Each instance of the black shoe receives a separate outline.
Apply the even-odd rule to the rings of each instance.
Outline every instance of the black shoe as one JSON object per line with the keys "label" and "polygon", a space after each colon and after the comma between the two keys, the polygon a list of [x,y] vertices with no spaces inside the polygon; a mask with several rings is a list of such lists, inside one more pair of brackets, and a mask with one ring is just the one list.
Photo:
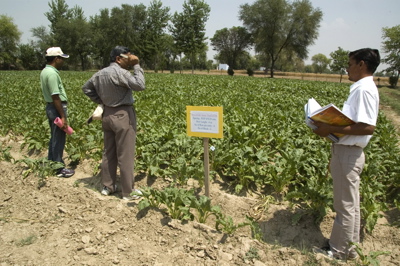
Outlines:
{"label": "black shoe", "polygon": [[72,169],[62,168],[64,169],[62,169],[57,173],[57,177],[69,178],[70,177],[74,175],[75,173],[76,172]]}

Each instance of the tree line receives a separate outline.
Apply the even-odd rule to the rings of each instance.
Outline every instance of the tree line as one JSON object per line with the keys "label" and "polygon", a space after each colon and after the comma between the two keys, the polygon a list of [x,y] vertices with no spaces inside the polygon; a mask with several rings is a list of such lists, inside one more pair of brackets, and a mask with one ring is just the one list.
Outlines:
{"label": "tree line", "polygon": [[[26,44],[18,44],[21,34],[11,18],[0,14],[0,68],[5,69],[42,69],[44,61],[43,56],[46,49],[52,46],[61,46],[64,52],[71,54],[66,67],[76,70],[83,70],[106,67],[109,63],[109,51],[116,45],[128,46],[141,60],[141,64],[144,68],[156,71],[167,70],[171,72],[184,69],[214,69],[213,60],[207,60],[207,52],[210,47],[205,34],[206,25],[211,10],[209,5],[203,0],[187,0],[183,3],[182,12],[170,13],[170,8],[163,5],[161,0],[154,0],[147,6],[140,4],[135,5],[123,4],[119,7],[100,9],[98,14],[87,18],[80,6],[69,7],[65,0],[52,0],[48,4],[49,10],[44,14],[50,23],[50,27],[41,26],[31,29],[33,40]],[[243,26],[219,29],[210,40],[210,44],[216,52],[214,59],[218,62],[228,64],[231,69],[248,69],[248,71],[265,67],[273,78],[274,70],[322,73],[326,72],[343,73],[347,63],[347,51],[340,48],[330,54],[330,59],[321,54],[313,56],[311,66],[305,66],[304,61],[308,56],[308,47],[314,43],[318,36],[318,31],[323,14],[319,8],[314,8],[309,0],[292,1],[286,0],[257,0],[252,4],[241,5],[239,9],[239,19],[243,22]],[[384,28],[384,51],[390,55],[384,60],[391,65],[390,71],[397,71],[399,64],[398,42],[400,31],[400,25],[393,28]],[[251,50],[255,52],[255,56],[250,55]]]}

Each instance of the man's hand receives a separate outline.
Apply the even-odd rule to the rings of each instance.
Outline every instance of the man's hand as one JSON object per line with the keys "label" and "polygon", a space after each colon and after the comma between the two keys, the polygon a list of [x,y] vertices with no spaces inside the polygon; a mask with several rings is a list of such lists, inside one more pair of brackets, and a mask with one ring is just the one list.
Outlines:
{"label": "man's hand", "polygon": [[63,123],[63,124],[61,128],[62,130],[66,130],[68,127],[68,123],[66,118],[64,117],[61,118],[61,119]]}
{"label": "man's hand", "polygon": [[314,133],[322,137],[326,137],[327,136],[331,133],[331,128],[329,124],[324,123],[317,121],[312,121],[312,122],[317,128],[313,130]]}
{"label": "man's hand", "polygon": [[60,128],[63,130],[68,128],[68,122],[66,117],[64,111],[61,100],[58,94],[53,94],[52,97],[53,103],[56,109],[60,115],[60,117],[63,123],[63,126]]}
{"label": "man's hand", "polygon": [[133,65],[139,64],[139,58],[136,56],[132,54],[128,54],[128,59],[130,67],[131,66],[135,66]]}

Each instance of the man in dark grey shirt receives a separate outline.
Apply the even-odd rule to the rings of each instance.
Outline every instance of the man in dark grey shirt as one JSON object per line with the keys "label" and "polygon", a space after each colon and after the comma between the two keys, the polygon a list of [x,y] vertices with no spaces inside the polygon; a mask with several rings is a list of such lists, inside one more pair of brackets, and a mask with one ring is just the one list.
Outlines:
{"label": "man in dark grey shirt", "polygon": [[[137,195],[131,196],[132,190],[140,195],[140,191],[134,188],[134,163],[136,136],[136,114],[133,107],[134,101],[132,91],[141,91],[145,89],[145,82],[144,73],[139,64],[139,58],[130,53],[129,47],[117,46],[111,51],[110,58],[110,65],[94,74],[82,87],[83,92],[94,102],[104,105],[104,109],[102,121],[102,126],[104,133],[104,150],[101,169],[103,188],[101,192],[104,195],[110,195],[116,191],[116,181],[117,167],[119,164],[122,193],[122,198],[128,200],[140,198]],[[129,70],[132,66],[134,70],[133,76]]]}

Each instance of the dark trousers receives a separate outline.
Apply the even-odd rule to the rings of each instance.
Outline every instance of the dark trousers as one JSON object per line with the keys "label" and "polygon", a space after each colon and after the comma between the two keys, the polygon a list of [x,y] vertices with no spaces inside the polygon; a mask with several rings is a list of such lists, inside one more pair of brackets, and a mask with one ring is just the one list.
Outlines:
{"label": "dark trousers", "polygon": [[122,190],[122,197],[129,196],[132,191],[134,183],[134,161],[136,137],[136,114],[132,106],[109,107],[105,106],[103,115],[102,124],[104,135],[104,151],[102,161],[102,183],[112,191],[114,191],[117,175],[117,165],[120,169],[120,178]]}
{"label": "dark trousers", "polygon": [[[46,112],[50,128],[50,138],[48,152],[48,160],[64,163],[62,158],[65,145],[66,141],[66,133],[62,130],[56,125],[54,124],[54,120],[58,117],[62,118],[53,104],[46,104]],[[67,117],[67,104],[62,104],[64,112]]]}

